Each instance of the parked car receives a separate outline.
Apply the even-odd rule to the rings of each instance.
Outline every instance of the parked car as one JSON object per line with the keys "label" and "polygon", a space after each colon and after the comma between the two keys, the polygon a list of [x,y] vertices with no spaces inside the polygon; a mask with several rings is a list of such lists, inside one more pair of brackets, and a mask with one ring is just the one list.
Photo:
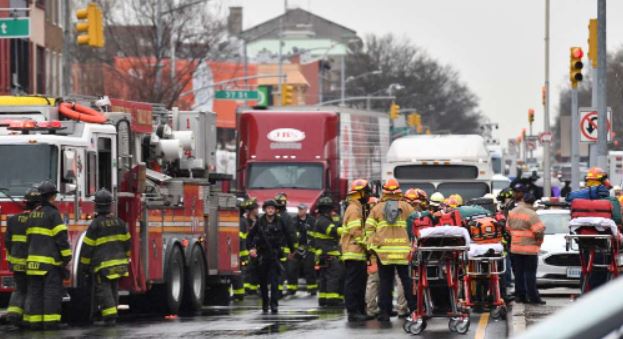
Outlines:
{"label": "parked car", "polygon": [[544,287],[555,287],[559,286],[572,287],[579,286],[580,272],[581,274],[579,254],[577,250],[570,249],[567,251],[566,241],[564,236],[569,233],[570,210],[563,208],[549,208],[545,207],[536,211],[545,226],[545,234],[539,257],[537,272],[537,285]]}
{"label": "parked car", "polygon": [[507,177],[503,175],[497,174],[492,176],[492,193],[495,197],[496,196],[505,188],[509,187],[511,180]]}

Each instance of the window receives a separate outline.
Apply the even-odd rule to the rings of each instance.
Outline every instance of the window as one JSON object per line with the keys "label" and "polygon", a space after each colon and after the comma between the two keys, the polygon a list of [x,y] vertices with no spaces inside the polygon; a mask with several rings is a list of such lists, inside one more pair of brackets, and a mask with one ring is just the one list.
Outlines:
{"label": "window", "polygon": [[442,183],[438,185],[437,189],[446,197],[452,194],[457,194],[461,195],[464,201],[470,200],[470,199],[483,197],[485,194],[490,193],[490,189],[488,184],[483,182],[453,182],[451,183]]}
{"label": "window", "polygon": [[478,176],[478,169],[476,166],[458,165],[406,165],[402,166],[397,166],[394,171],[394,175],[396,179],[427,179],[431,180],[446,179],[450,179],[454,180],[459,179],[476,179]]}
{"label": "window", "polygon": [[309,189],[318,190],[323,188],[323,166],[319,164],[287,163],[255,163],[249,165],[248,174],[248,183],[247,187],[250,189],[295,188],[296,189]]}
{"label": "window", "polygon": [[98,138],[97,144],[98,148],[97,147],[98,152],[97,156],[98,160],[98,165],[97,167],[99,175],[98,178],[98,189],[105,188],[112,192],[112,142],[110,138]]}
{"label": "window", "polygon": [[37,45],[36,50],[36,89],[35,93],[41,94],[45,94],[46,90],[46,61],[45,63],[46,57],[45,48]]}
{"label": "window", "polygon": [[539,218],[545,226],[545,234],[564,234],[569,232],[570,213],[544,213],[543,214],[539,214]]}
{"label": "window", "polygon": [[94,195],[97,190],[96,184],[97,182],[97,154],[94,152],[88,152],[87,157],[87,188],[85,194],[86,196],[90,196]]}
{"label": "window", "polygon": [[[40,144],[33,144],[31,145],[0,145],[0,158],[4,165],[0,174],[0,188],[5,189],[7,193],[13,196],[23,196],[26,190],[34,185],[46,180],[57,183],[58,149],[54,145]],[[28,156],[23,155],[28,154]]]}
{"label": "window", "polygon": [[10,39],[11,66],[11,87],[15,93],[28,93],[32,92],[31,87],[31,80],[32,82],[30,65],[31,61],[29,40],[25,39]]}

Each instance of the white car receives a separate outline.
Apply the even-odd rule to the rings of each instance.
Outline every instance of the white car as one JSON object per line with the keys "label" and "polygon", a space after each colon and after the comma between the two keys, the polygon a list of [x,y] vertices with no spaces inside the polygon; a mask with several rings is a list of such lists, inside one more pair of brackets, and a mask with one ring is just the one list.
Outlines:
{"label": "white car", "polygon": [[497,174],[492,176],[492,193],[495,197],[505,188],[509,187],[510,185],[511,180],[507,177],[502,175]]}
{"label": "white car", "polygon": [[537,284],[540,286],[563,286],[572,287],[579,286],[580,272],[581,274],[579,254],[577,250],[566,249],[566,241],[564,237],[569,231],[570,211],[567,209],[541,209],[536,211],[545,226],[545,234],[544,239],[539,256],[537,271]]}

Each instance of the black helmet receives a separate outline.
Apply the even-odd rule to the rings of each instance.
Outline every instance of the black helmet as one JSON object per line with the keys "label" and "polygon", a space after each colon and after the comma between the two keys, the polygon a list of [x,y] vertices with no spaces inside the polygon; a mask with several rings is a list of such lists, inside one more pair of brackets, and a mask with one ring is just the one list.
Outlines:
{"label": "black helmet", "polygon": [[94,201],[95,199],[96,212],[101,213],[108,213],[110,212],[110,208],[113,201],[113,197],[112,195],[108,190],[104,189],[99,189],[95,194],[95,196]]}
{"label": "black helmet", "polygon": [[41,194],[40,193],[38,189],[33,187],[34,188],[29,188],[26,192],[24,196],[24,198],[26,202],[26,208],[29,209],[33,209],[40,201]]}
{"label": "black helmet", "polygon": [[333,208],[334,203],[333,202],[332,198],[328,196],[324,196],[319,199],[317,205],[318,208]]}
{"label": "black helmet", "polygon": [[513,194],[512,192],[512,188],[508,187],[507,187],[500,191],[500,192],[496,198],[499,202],[503,202],[507,199],[512,199]]}
{"label": "black helmet", "polygon": [[37,190],[38,190],[41,196],[49,196],[55,194],[59,193],[58,192],[56,185],[49,181],[43,181],[37,186]]}
{"label": "black helmet", "polygon": [[276,194],[274,198],[275,202],[277,203],[277,207],[285,207],[287,204],[287,194],[283,192],[279,192],[281,193]]}
{"label": "black helmet", "polygon": [[277,208],[275,207],[279,207],[278,206],[275,200],[270,199],[265,201],[264,202],[262,206],[263,209],[266,209],[268,207],[272,207],[270,206]]}
{"label": "black helmet", "polygon": [[247,210],[251,210],[258,207],[257,200],[256,198],[248,198],[242,202],[240,207],[243,209]]}

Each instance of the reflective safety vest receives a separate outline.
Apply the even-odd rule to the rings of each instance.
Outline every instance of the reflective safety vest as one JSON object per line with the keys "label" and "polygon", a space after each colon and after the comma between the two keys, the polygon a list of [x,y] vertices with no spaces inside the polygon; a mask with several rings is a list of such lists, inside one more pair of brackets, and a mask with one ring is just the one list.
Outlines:
{"label": "reflective safety vest", "polygon": [[383,265],[388,265],[392,264],[401,265],[408,265],[408,256],[411,249],[411,245],[407,231],[407,221],[408,217],[414,210],[412,206],[403,201],[398,201],[398,206],[400,213],[397,219],[392,223],[386,220],[384,210],[387,203],[392,197],[385,201],[379,202],[371,211],[366,221],[366,234],[368,249],[376,254]]}
{"label": "reflective safety vest", "polygon": [[26,261],[27,266],[26,271],[28,275],[44,275],[50,270],[57,267],[65,266],[71,259],[72,255],[72,251],[68,240],[67,227],[64,223],[56,207],[46,202],[32,211],[29,216],[27,223],[26,235],[27,239],[28,255]]}
{"label": "reflective safety vest", "polygon": [[346,210],[345,211],[342,226],[342,233],[340,241],[340,244],[342,252],[342,260],[353,260],[366,261],[366,258],[364,237],[363,212],[362,206],[360,201],[355,199],[350,201]]}
{"label": "reflective safety vest", "polygon": [[93,220],[88,229],[84,238],[80,254],[80,264],[89,266],[92,273],[98,273],[109,279],[117,279],[121,277],[128,276],[128,268],[130,253],[130,235],[125,224],[121,219],[109,214],[110,215],[99,215]]}
{"label": "reflective safety vest", "polygon": [[5,236],[6,259],[9,264],[12,271],[15,272],[26,272],[26,261],[28,253],[26,231],[27,223],[30,211],[27,211],[10,217],[7,221],[7,230]]}
{"label": "reflective safety vest", "polygon": [[545,227],[534,210],[529,206],[524,203],[519,203],[518,206],[509,212],[507,220],[507,228],[511,235],[511,245],[510,250],[512,254],[534,255],[538,255],[543,240]]}

